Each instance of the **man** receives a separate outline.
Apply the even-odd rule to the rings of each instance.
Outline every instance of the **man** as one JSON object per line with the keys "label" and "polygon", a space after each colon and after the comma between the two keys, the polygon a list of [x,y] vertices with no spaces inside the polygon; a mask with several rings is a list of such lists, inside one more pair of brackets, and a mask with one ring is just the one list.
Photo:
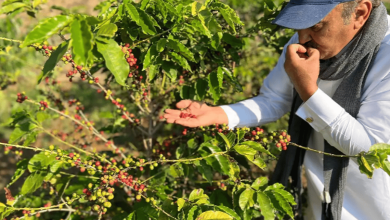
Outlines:
{"label": "man", "polygon": [[[180,110],[167,109],[164,116],[168,123],[175,123],[190,127],[204,126],[216,123],[220,124],[227,123],[230,128],[248,126],[256,126],[274,121],[290,111],[289,131],[293,142],[323,151],[341,155],[355,155],[362,151],[367,151],[374,143],[390,143],[390,32],[389,25],[390,19],[383,4],[376,0],[291,0],[273,23],[286,27],[296,29],[296,33],[285,47],[277,65],[266,78],[258,96],[235,104],[217,107],[211,107],[188,99],[177,103],[177,108],[185,108],[187,112],[197,116],[197,118],[180,119]],[[272,182],[280,182],[286,185],[291,175],[292,187],[296,192],[300,190],[300,167],[304,164],[308,182],[308,193],[309,205],[304,214],[306,219],[365,219],[369,220],[390,219],[390,177],[381,170],[376,170],[372,180],[360,173],[356,159],[330,157],[312,152],[305,152],[290,145],[287,151],[282,153],[272,178]]]}

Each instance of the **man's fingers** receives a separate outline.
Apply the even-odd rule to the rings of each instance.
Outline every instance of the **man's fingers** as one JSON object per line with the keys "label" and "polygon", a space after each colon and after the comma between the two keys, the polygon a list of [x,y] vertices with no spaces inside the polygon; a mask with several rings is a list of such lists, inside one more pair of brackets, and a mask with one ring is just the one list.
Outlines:
{"label": "man's fingers", "polygon": [[314,48],[308,48],[307,52],[309,56],[309,59],[312,59],[319,60],[320,56],[320,54],[319,50],[318,50]]}
{"label": "man's fingers", "polygon": [[179,102],[176,104],[176,105],[177,108],[182,109],[180,108],[185,108],[189,107],[192,103],[194,101],[190,100],[183,100]]}
{"label": "man's fingers", "polygon": [[199,121],[197,119],[189,118],[183,119],[185,118],[182,118],[175,120],[174,124],[175,123],[181,125],[185,127],[198,127],[199,125]]}
{"label": "man's fingers", "polygon": [[297,53],[306,53],[307,51],[307,50],[303,45],[297,44],[292,44],[288,46],[288,53],[292,53],[290,54]]}
{"label": "man's fingers", "polygon": [[164,114],[164,116],[167,115],[178,116],[180,116],[181,111],[179,110],[170,109],[166,109],[165,112],[167,114]]}

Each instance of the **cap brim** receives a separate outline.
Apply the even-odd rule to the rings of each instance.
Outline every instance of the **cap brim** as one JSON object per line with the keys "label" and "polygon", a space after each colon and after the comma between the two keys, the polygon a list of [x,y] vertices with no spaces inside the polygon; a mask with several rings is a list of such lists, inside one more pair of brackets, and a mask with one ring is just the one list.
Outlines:
{"label": "cap brim", "polygon": [[300,5],[289,3],[271,23],[288,28],[299,30],[308,28],[313,26],[318,23],[340,3],[329,4],[323,5]]}

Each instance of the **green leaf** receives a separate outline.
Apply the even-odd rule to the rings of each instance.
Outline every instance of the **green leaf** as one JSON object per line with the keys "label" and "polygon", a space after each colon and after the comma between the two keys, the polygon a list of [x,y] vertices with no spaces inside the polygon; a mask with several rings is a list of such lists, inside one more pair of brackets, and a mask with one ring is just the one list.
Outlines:
{"label": "green leaf", "polygon": [[221,32],[217,32],[219,33],[214,34],[212,38],[211,39],[211,45],[216,51],[220,45],[222,39],[223,33]]}
{"label": "green leaf", "polygon": [[293,195],[291,195],[288,191],[281,189],[275,189],[274,192],[276,192],[283,196],[286,201],[293,205],[296,205],[297,204],[294,199]]}
{"label": "green leaf", "polygon": [[262,158],[259,157],[255,158],[255,159],[250,162],[252,162],[256,165],[261,169],[263,169],[267,167],[267,165]]}
{"label": "green leaf", "polygon": [[148,73],[149,73],[149,81],[152,81],[156,76],[157,75],[158,75],[160,68],[160,66],[158,65],[150,65]]}
{"label": "green leaf", "polygon": [[218,23],[215,18],[210,11],[206,10],[203,10],[199,12],[198,16],[203,26],[204,26],[209,30],[211,34],[215,34],[219,32],[222,32],[222,28],[221,27]]}
{"label": "green leaf", "polygon": [[190,202],[194,202],[201,199],[209,199],[208,195],[204,194],[204,190],[202,189],[195,189],[190,193],[189,200]]}
{"label": "green leaf", "polygon": [[[208,164],[218,171],[221,172],[221,170],[224,174],[228,175],[229,173],[229,160],[225,157],[227,156],[219,155],[215,155],[217,156],[207,158],[206,160]],[[205,149],[208,151],[206,152],[201,152],[202,156],[206,156],[210,154],[213,154],[218,152],[222,152],[222,151],[219,147],[215,146],[210,143],[204,143],[201,145],[201,149]]]}
{"label": "green leaf", "polygon": [[262,187],[268,184],[268,178],[266,177],[260,177],[258,178],[252,183],[251,187],[254,189],[258,190]]}
{"label": "green leaf", "polygon": [[194,55],[185,45],[178,41],[173,39],[169,39],[166,45],[168,48],[172,49],[178,53],[179,53],[189,60],[193,62],[195,62]]}
{"label": "green leaf", "polygon": [[287,213],[293,220],[294,216],[292,208],[286,200],[281,194],[277,192],[273,192],[273,194],[275,198],[278,202],[283,211]]}
{"label": "green leaf", "polygon": [[232,17],[230,15],[229,11],[228,11],[224,9],[221,9],[219,10],[223,17],[227,23],[231,28],[234,34],[236,33],[235,27]]}
{"label": "green leaf", "polygon": [[243,130],[238,130],[237,133],[237,144],[241,143],[240,142],[244,137],[246,132]]}
{"label": "green leaf", "polygon": [[200,101],[203,100],[205,95],[206,95],[207,91],[208,82],[206,80],[199,78],[196,82],[195,87],[196,93]]}
{"label": "green leaf", "polygon": [[194,206],[189,210],[187,220],[193,220],[194,218],[195,211],[197,210],[198,206]]}
{"label": "green leaf", "polygon": [[40,111],[36,113],[36,117],[38,122],[41,123],[46,120],[49,119],[50,119],[50,115],[48,113],[41,111]]}
{"label": "green leaf", "polygon": [[267,5],[269,8],[269,9],[273,10],[275,7],[275,5],[273,1],[271,0],[264,0],[264,1]]}
{"label": "green leaf", "polygon": [[150,65],[154,64],[154,63],[157,58],[159,54],[156,48],[157,48],[156,44],[153,44],[149,49],[144,58],[143,65],[143,70],[146,70]]}
{"label": "green leaf", "polygon": [[257,201],[259,204],[261,210],[261,214],[263,215],[265,220],[271,220],[275,219],[274,211],[274,207],[273,207],[271,202],[267,195],[263,192],[259,191],[258,193],[257,191]]}
{"label": "green leaf", "polygon": [[270,156],[274,158],[276,157],[267,150],[259,143],[252,141],[247,141],[240,144],[242,145],[246,145],[251,148],[256,150],[257,151],[261,151],[259,152],[265,153]]}
{"label": "green leaf", "polygon": [[16,169],[11,179],[11,181],[12,182],[8,183],[7,188],[8,188],[14,183],[24,174],[27,169],[28,163],[28,159],[25,158],[17,162],[16,167]]}
{"label": "green leaf", "polygon": [[254,195],[255,191],[250,188],[248,188],[243,192],[242,192],[239,198],[239,205],[242,210],[244,210],[248,209],[254,205],[255,204],[254,199]]}
{"label": "green leaf", "polygon": [[150,35],[154,35],[156,34],[156,30],[153,23],[153,18],[148,15],[147,13],[140,9],[137,9],[140,17],[138,26],[141,26],[142,30],[146,33]]}
{"label": "green leaf", "polygon": [[182,87],[180,91],[180,97],[183,99],[192,99],[192,101],[195,97],[195,89],[192,87],[186,85],[182,86]]}
{"label": "green leaf", "polygon": [[195,3],[194,1],[191,5],[191,12],[192,16],[196,16],[199,12],[201,10],[205,8],[201,3],[195,1]]}
{"label": "green leaf", "polygon": [[[15,211],[13,207],[7,207],[0,205],[0,219],[4,219]],[[0,203],[0,204],[4,204],[2,203]]]}
{"label": "green leaf", "polygon": [[196,142],[195,138],[193,138],[189,140],[188,139],[187,144],[188,148],[192,149],[196,149],[198,147],[198,143]]}
{"label": "green leaf", "polygon": [[41,172],[35,172],[28,176],[23,185],[21,190],[20,194],[23,195],[35,192],[37,189],[41,187],[45,176],[45,173]]}
{"label": "green leaf", "polygon": [[37,8],[36,7],[41,4],[47,3],[47,0],[33,0],[33,4],[32,2],[33,8]]}
{"label": "green leaf", "polygon": [[178,54],[174,52],[169,52],[168,54],[171,58],[171,59],[177,63],[185,69],[189,71],[191,71],[191,67],[189,65],[187,60]]}
{"label": "green leaf", "polygon": [[177,71],[178,67],[176,64],[170,61],[163,61],[162,66],[163,71],[164,71],[171,80],[171,81],[175,81],[177,79],[178,69]]}
{"label": "green leaf", "polygon": [[134,217],[135,219],[135,211],[131,213],[126,217],[127,218],[123,220],[133,220]]}
{"label": "green leaf", "polygon": [[267,191],[272,191],[276,189],[284,189],[284,186],[283,185],[279,183],[275,183],[275,184],[267,186],[268,187],[264,190]]}
{"label": "green leaf", "polygon": [[127,30],[127,32],[129,35],[131,39],[131,40],[135,41],[137,38],[140,32],[140,28],[134,28]]}
{"label": "green leaf", "polygon": [[375,144],[370,147],[369,151],[382,150],[390,151],[390,144],[380,143],[376,144]]}
{"label": "green leaf", "polygon": [[[177,209],[175,205],[173,205],[171,200],[167,199],[166,199],[161,207],[161,209],[172,216],[172,215],[175,216],[177,215]],[[160,213],[158,219],[159,220],[170,220],[171,218],[164,213]],[[141,218],[138,216],[137,215],[137,219],[149,219],[147,218]],[[155,219],[154,217],[153,219]]]}
{"label": "green leaf", "polygon": [[173,164],[175,165],[171,165],[169,169],[169,173],[172,177],[177,178],[183,176],[184,176],[184,174],[182,166],[179,164]]}
{"label": "green leaf", "polygon": [[142,0],[141,5],[140,9],[141,8],[142,10],[146,10],[145,9],[148,4],[150,0]]}
{"label": "green leaf", "polygon": [[184,206],[186,201],[182,198],[180,198],[177,200],[178,210],[179,212]]}
{"label": "green leaf", "polygon": [[66,41],[59,45],[58,48],[54,51],[53,51],[51,55],[47,61],[45,62],[44,67],[42,71],[38,80],[38,84],[54,69],[57,64],[62,58],[68,49],[69,45],[68,41]]}
{"label": "green leaf", "polygon": [[233,47],[238,48],[242,48],[243,46],[243,42],[239,39],[232,35],[227,33],[224,33],[222,40],[223,41],[229,44]]}
{"label": "green leaf", "polygon": [[49,155],[45,155],[45,152],[41,152],[41,153],[35,155],[29,160],[28,165],[28,170],[31,172],[45,170],[47,170],[49,165],[55,160],[56,155],[54,154]]}
{"label": "green leaf", "polygon": [[211,167],[203,160],[195,162],[195,166],[196,165],[198,170],[202,175],[203,178],[207,180],[207,181],[211,183],[213,179],[213,173]]}
{"label": "green leaf", "polygon": [[365,158],[363,157],[365,156],[359,156],[357,159],[359,165],[359,169],[362,174],[366,174],[368,178],[370,178],[371,179],[373,175],[373,171],[372,169]]}
{"label": "green leaf", "polygon": [[192,23],[191,21],[192,26],[196,28],[200,33],[208,37],[209,38],[213,37],[212,36],[208,28],[199,20],[192,20]]}
{"label": "green leaf", "polygon": [[101,43],[97,41],[97,46],[98,50],[103,56],[105,60],[105,63],[107,67],[115,77],[115,78],[119,85],[125,86],[125,80],[127,79],[129,71],[129,66],[124,57],[124,55],[121,49],[115,40],[111,39],[110,39],[107,44],[103,43]]}
{"label": "green leaf", "polygon": [[228,214],[235,219],[239,220],[240,218],[238,214],[233,210],[225,206],[221,205],[219,206],[217,206],[217,208],[224,212]]}
{"label": "green leaf", "polygon": [[28,34],[20,47],[25,47],[34,43],[39,43],[44,41],[53,35],[59,32],[59,30],[63,28],[69,24],[73,19],[73,17],[62,15],[58,15],[60,16],[51,17],[46,19],[39,22],[37,26],[30,32]]}
{"label": "green leaf", "polygon": [[199,215],[196,219],[199,220],[229,220],[234,219],[231,216],[223,212],[217,211],[206,211]]}
{"label": "green leaf", "polygon": [[[234,148],[235,151],[244,156],[249,156],[253,158],[253,156],[257,154],[257,151],[254,149],[246,145],[236,145]],[[252,158],[251,160],[253,160]]]}
{"label": "green leaf", "polygon": [[109,24],[104,25],[98,30],[97,35],[98,36],[102,36],[110,38],[114,37],[114,36],[118,29],[117,25],[116,25],[112,23],[107,23]]}
{"label": "green leaf", "polygon": [[240,178],[240,169],[238,165],[237,166],[236,162],[230,162],[229,165],[229,177],[234,181],[235,181]]}
{"label": "green leaf", "polygon": [[157,48],[156,48],[159,53],[163,52],[167,43],[167,39],[163,38],[161,38],[157,43]]}
{"label": "green leaf", "polygon": [[23,146],[29,146],[31,144],[36,142],[37,137],[40,132],[38,131],[34,131],[29,133],[26,135],[26,138],[23,144]]}
{"label": "green leaf", "polygon": [[229,151],[234,144],[234,141],[230,141],[223,133],[219,133],[218,131],[218,134],[224,141],[227,147],[227,151],[228,149]]}
{"label": "green leaf", "polygon": [[390,177],[390,162],[388,161],[384,161],[382,167],[382,168]]}
{"label": "green leaf", "polygon": [[9,139],[9,143],[11,144],[15,143],[25,136],[26,135],[33,131],[37,126],[37,125],[27,122],[26,123],[20,124],[18,124],[12,132]]}
{"label": "green leaf", "polygon": [[134,21],[139,25],[140,20],[140,16],[138,12],[137,8],[130,3],[126,4],[125,3],[125,7],[130,16],[133,21]]}
{"label": "green leaf", "polygon": [[220,71],[213,71],[215,72],[211,72],[208,77],[209,81],[209,90],[212,95],[215,104],[220,98],[221,94],[221,89],[223,81],[223,73]]}
{"label": "green leaf", "polygon": [[367,162],[370,166],[372,169],[376,169],[381,167],[381,161],[375,150],[374,152],[370,152],[364,155],[364,157],[367,161]]}
{"label": "green leaf", "polygon": [[70,29],[71,33],[72,45],[73,58],[76,64],[78,65],[85,66],[88,62],[88,60],[92,58],[93,38],[92,31],[91,33],[91,28],[88,24],[86,20],[74,20],[72,24]]}
{"label": "green leaf", "polygon": [[64,163],[64,162],[56,160],[55,160],[51,162],[50,165],[50,172],[55,173],[61,168]]}
{"label": "green leaf", "polygon": [[233,74],[230,70],[225,67],[222,67],[222,69],[226,76],[228,76],[228,79],[234,84],[236,91],[241,92],[243,92],[243,89],[241,85],[236,78],[234,78]]}
{"label": "green leaf", "polygon": [[15,2],[15,3],[7,5],[3,5],[0,10],[0,14],[9,13],[14,11],[20,8],[28,6],[24,3],[19,2]]}

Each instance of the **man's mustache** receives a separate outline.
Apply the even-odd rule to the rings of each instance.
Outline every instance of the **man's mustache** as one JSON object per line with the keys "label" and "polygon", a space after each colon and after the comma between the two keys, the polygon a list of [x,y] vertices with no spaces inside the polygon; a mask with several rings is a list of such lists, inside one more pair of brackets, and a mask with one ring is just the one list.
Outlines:
{"label": "man's mustache", "polygon": [[304,44],[302,45],[306,48],[312,48],[317,49],[318,48],[318,44],[314,43],[316,42],[310,41],[308,42],[307,42]]}

